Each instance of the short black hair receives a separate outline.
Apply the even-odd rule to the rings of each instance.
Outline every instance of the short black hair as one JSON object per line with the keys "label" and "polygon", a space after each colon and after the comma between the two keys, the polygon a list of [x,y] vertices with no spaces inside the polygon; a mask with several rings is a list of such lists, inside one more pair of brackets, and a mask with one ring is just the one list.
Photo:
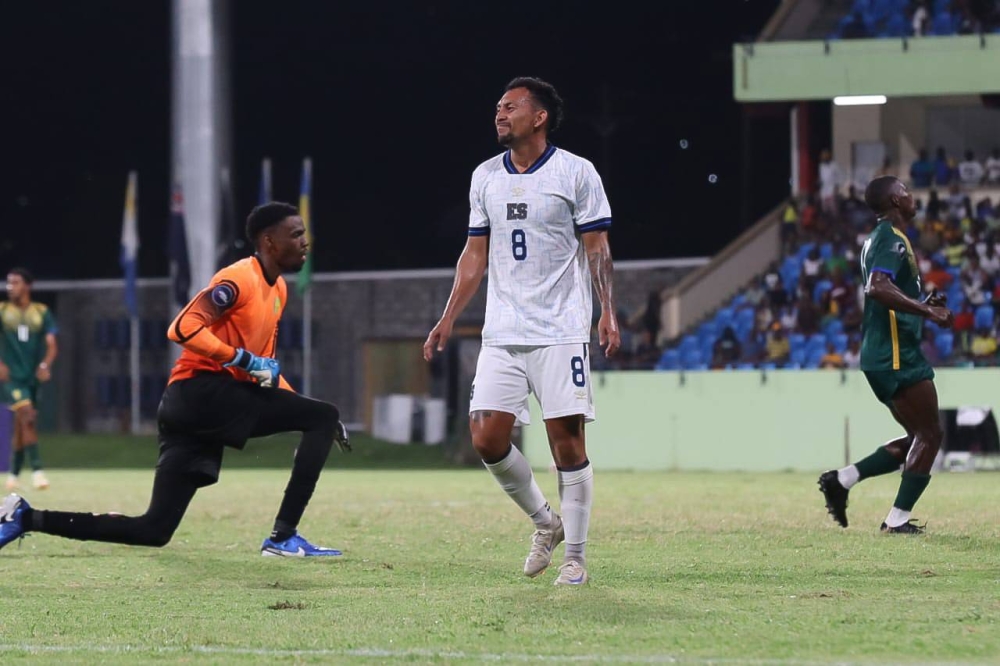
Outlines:
{"label": "short black hair", "polygon": [[865,192],[865,202],[877,215],[886,212],[893,207],[891,200],[892,189],[898,180],[895,176],[882,176],[871,181],[868,185]]}
{"label": "short black hair", "polygon": [[32,285],[34,281],[34,277],[32,273],[27,269],[22,267],[15,267],[8,270],[7,273],[9,275],[17,275],[21,277],[27,285]]}
{"label": "short black hair", "polygon": [[547,129],[549,133],[555,132],[562,123],[564,115],[564,103],[553,85],[536,77],[516,77],[505,86],[504,93],[520,87],[528,90],[536,104],[546,110],[548,114]]}
{"label": "short black hair", "polygon": [[257,239],[261,232],[279,223],[286,218],[300,214],[298,208],[290,204],[281,202],[271,202],[255,207],[248,216],[246,226],[246,237],[252,244],[256,245]]}

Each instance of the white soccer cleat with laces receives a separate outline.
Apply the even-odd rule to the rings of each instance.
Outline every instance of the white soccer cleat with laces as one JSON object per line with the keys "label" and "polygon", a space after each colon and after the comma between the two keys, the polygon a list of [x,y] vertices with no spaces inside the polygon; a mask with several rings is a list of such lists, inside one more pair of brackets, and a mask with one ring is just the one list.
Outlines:
{"label": "white soccer cleat with laces", "polygon": [[564,539],[564,531],[561,517],[554,513],[552,523],[548,529],[536,529],[532,536],[532,545],[524,566],[524,575],[534,578],[544,572],[551,562],[554,550]]}
{"label": "white soccer cleat with laces", "polygon": [[558,585],[577,586],[586,584],[589,578],[584,564],[576,560],[568,560],[559,567],[559,574],[553,584]]}

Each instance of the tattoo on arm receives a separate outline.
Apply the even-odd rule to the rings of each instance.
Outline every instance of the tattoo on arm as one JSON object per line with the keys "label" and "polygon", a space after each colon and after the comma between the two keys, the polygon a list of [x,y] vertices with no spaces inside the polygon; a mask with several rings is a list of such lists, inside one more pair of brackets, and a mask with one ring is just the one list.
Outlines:
{"label": "tattoo on arm", "polygon": [[613,312],[613,261],[607,246],[603,245],[602,247],[589,253],[588,260],[593,283],[597,291],[602,308],[606,311]]}

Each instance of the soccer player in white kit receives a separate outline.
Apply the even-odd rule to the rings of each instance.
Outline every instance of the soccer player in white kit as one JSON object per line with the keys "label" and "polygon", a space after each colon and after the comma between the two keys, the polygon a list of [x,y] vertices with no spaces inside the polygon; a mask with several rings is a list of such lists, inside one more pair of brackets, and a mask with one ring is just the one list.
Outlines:
{"label": "soccer player in white kit", "polygon": [[[470,425],[473,446],[504,491],[533,521],[535,529],[523,572],[531,578],[542,573],[551,562],[556,545],[565,540],[565,555],[555,585],[582,585],[588,581],[585,553],[593,490],[593,472],[586,453],[584,423],[594,420],[588,349],[593,309],[591,281],[600,299],[599,343],[610,357],[621,344],[612,295],[613,264],[608,240],[611,212],[600,178],[591,162],[551,145],[547,138],[560,124],[564,104],[553,86],[533,77],[512,79],[496,107],[495,124],[499,143],[508,150],[480,165],[473,173],[470,194],[470,220],[467,243],[459,259],[452,291],[441,318],[429,334],[423,349],[425,360],[444,348],[456,320],[477,290],[485,270],[489,268],[485,324],[470,405]],[[533,392],[539,402],[558,475],[561,517],[550,508],[525,458],[509,441],[515,424],[529,424],[528,397]]]}

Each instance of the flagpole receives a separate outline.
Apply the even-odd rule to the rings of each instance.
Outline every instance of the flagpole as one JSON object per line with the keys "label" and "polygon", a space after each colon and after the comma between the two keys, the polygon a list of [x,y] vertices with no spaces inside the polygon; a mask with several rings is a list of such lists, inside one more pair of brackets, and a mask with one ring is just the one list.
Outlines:
{"label": "flagpole", "polygon": [[133,315],[130,319],[131,326],[130,361],[131,387],[131,432],[134,436],[139,433],[140,427],[140,354],[139,339],[140,321],[138,315]]}
{"label": "flagpole", "polygon": [[299,293],[303,298],[303,309],[302,313],[303,333],[302,343],[303,347],[302,357],[303,371],[302,379],[303,383],[302,390],[304,395],[312,395],[312,290],[310,286],[312,276],[313,236],[312,232],[311,199],[312,163],[311,159],[307,157],[303,160],[300,190],[300,213],[306,228],[306,237],[310,245],[306,261],[297,278],[297,286]]}

